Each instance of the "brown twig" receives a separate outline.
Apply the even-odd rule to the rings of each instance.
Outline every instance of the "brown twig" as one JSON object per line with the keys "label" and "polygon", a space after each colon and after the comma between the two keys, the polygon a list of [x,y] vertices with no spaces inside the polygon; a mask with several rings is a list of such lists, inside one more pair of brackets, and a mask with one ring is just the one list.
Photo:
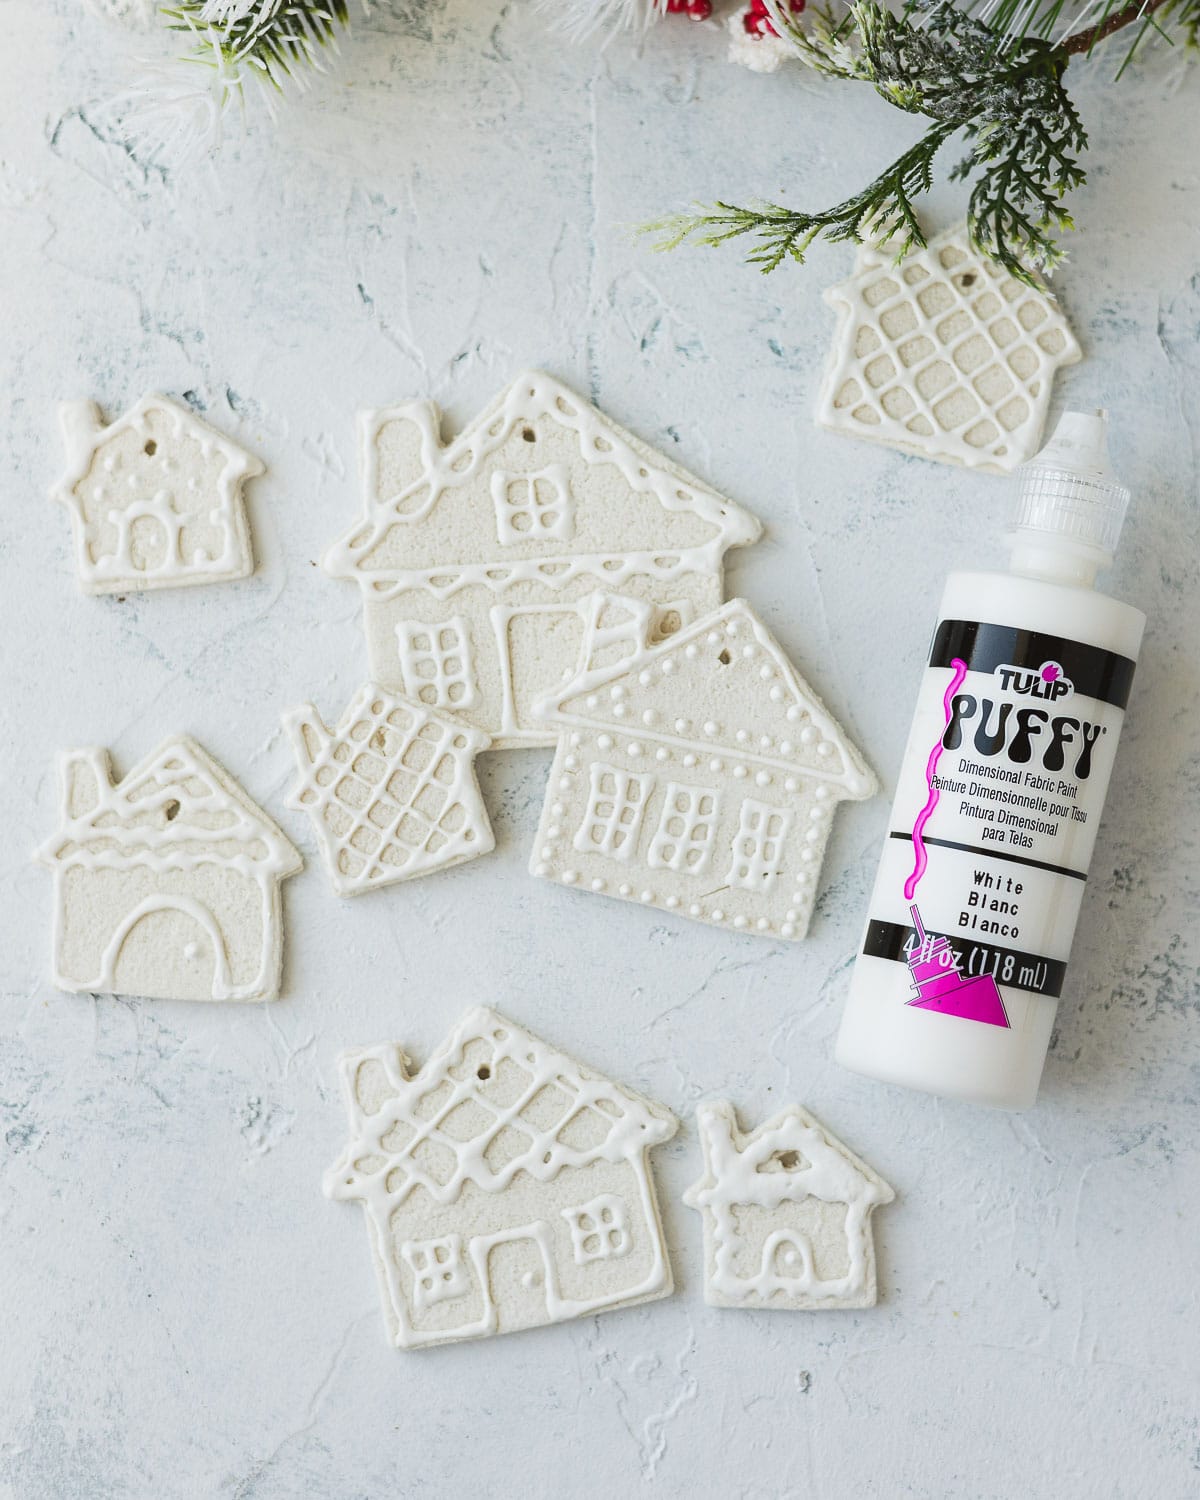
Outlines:
{"label": "brown twig", "polygon": [[1088,53],[1098,44],[1125,27],[1139,20],[1148,18],[1169,0],[1132,0],[1124,8],[1112,12],[1101,21],[1068,37],[1058,50],[1069,56]]}

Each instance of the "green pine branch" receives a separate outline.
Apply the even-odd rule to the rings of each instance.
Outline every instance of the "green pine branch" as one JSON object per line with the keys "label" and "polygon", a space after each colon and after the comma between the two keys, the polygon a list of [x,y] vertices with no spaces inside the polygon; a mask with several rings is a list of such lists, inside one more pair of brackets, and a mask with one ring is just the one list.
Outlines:
{"label": "green pine branch", "polygon": [[197,42],[190,58],[219,69],[230,93],[240,92],[246,79],[255,79],[275,93],[282,93],[289,84],[303,88],[311,71],[323,71],[322,51],[336,50],[338,33],[350,23],[350,0],[262,0],[221,4],[221,0],[174,0],[158,7],[169,29],[190,33]]}
{"label": "green pine branch", "polygon": [[772,3],[772,19],[791,39],[802,62],[831,77],[869,82],[893,106],[931,121],[924,135],[861,191],[831,208],[809,212],[766,203],[743,207],[723,202],[663,218],[642,227],[660,250],[689,242],[714,246],[744,236],[754,243],[745,258],[767,273],[789,258],[801,264],[814,239],[891,242],[898,260],[925,243],[913,203],[932,186],[934,157],[949,138],[961,132],[970,150],[949,176],[971,181],[967,222],[975,245],[1018,279],[1034,284],[1037,270],[1051,270],[1065,257],[1058,235],[1075,227],[1065,199],[1087,179],[1080,158],[1088,143],[1082,120],[1063,82],[1068,63],[1126,28],[1170,25],[1192,44],[1200,27],[1200,0],[1099,0],[1087,26],[1058,40],[1051,39],[1067,0],[1002,0],[998,12],[986,21],[948,0],[918,0],[897,16],[877,0],[857,0],[845,18],[824,10],[803,23]]}

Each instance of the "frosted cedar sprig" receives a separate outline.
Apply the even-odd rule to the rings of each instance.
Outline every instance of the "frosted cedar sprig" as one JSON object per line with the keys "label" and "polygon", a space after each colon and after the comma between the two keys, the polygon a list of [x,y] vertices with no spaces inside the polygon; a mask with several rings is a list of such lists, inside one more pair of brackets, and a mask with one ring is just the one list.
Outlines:
{"label": "frosted cedar sprig", "polygon": [[1000,21],[983,19],[983,10],[996,11],[996,0],[980,0],[979,16],[945,0],[925,0],[896,15],[875,0],[859,0],[841,17],[824,10],[802,24],[776,0],[766,0],[776,29],[790,40],[800,61],[830,77],[870,82],[893,106],[931,121],[925,135],[862,190],[828,209],[812,212],[767,203],[742,207],[724,202],[660,219],[642,228],[656,237],[655,249],[671,249],[685,242],[712,245],[747,236],[754,242],[746,257],[766,273],[788,259],[802,263],[814,239],[891,242],[898,260],[925,241],[913,202],[933,185],[934,160],[943,145],[960,131],[970,150],[948,175],[972,182],[968,211],[970,234],[979,248],[1021,281],[1035,282],[1035,269],[1051,270],[1065,257],[1057,235],[1074,227],[1065,199],[1087,177],[1079,159],[1088,137],[1062,79],[1069,62],[1131,24],[1156,25],[1169,13],[1186,41],[1195,41],[1200,0],[1134,0],[1123,7],[1104,0],[1084,8],[1085,25],[1054,41],[1024,28],[1032,15],[1053,31],[1052,10],[1061,13],[1066,0],[1001,0],[1008,8]]}

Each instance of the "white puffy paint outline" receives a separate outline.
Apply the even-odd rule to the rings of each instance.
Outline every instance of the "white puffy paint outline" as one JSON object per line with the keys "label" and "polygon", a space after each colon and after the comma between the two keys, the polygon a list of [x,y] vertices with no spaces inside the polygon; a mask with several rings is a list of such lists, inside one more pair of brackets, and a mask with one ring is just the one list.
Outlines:
{"label": "white puffy paint outline", "polygon": [[[750,1132],[741,1131],[734,1106],[726,1100],[701,1105],[695,1117],[704,1155],[704,1175],[684,1193],[684,1204],[699,1211],[704,1218],[706,1300],[715,1305],[791,1310],[811,1305],[854,1308],[874,1305],[877,1295],[870,1216],[875,1208],[894,1200],[894,1190],[801,1106],[793,1104]],[[846,1206],[847,1270],[843,1276],[821,1279],[815,1272],[811,1246],[802,1234],[782,1225],[767,1234],[755,1275],[741,1276],[733,1270],[740,1239],[734,1211],[739,1205],[770,1209],[811,1198]],[[794,1275],[782,1275],[773,1268],[777,1249],[788,1246],[800,1268]],[[793,1154],[798,1164],[786,1168],[776,1160]]]}
{"label": "white puffy paint outline", "polygon": [[[661,612],[620,595],[592,595],[580,669],[574,679],[538,700],[534,711],[558,732],[559,740],[530,862],[531,874],[760,936],[800,940],[806,933],[816,895],[817,879],[838,802],[871,797],[878,785],[859,752],[745,601],[737,598],[659,640],[653,624]],[[706,859],[684,869],[662,861],[660,790],[717,795],[713,821],[737,810],[741,837],[746,806],[765,808],[779,818],[791,858],[784,871],[745,884],[733,878],[740,863],[732,842],[718,849],[715,827]],[[702,725],[684,717],[694,708],[676,686],[685,667],[707,653],[729,665],[709,670],[754,671],[754,689],[745,722]],[[586,840],[583,810],[589,807],[598,771],[641,780],[641,817],[617,857]]]}
{"label": "white puffy paint outline", "polygon": [[[100,408],[92,401],[63,403],[58,412],[66,453],[66,470],[51,492],[51,499],[65,506],[71,517],[77,576],[84,593],[121,593],[233,581],[250,576],[254,570],[254,556],[242,487],[246,480],[266,472],[261,461],[189,411],[161,395],[147,394],[125,413],[105,426]],[[223,549],[216,557],[184,559],[180,554],[182,529],[196,516],[178,510],[171,490],[164,488],[146,500],[110,512],[107,519],[115,528],[119,539],[116,552],[96,559],[90,555],[90,525],[77,489],[91,471],[96,454],[112,440],[129,431],[147,437],[151,413],[167,417],[174,437],[199,443],[206,456],[216,451],[224,461],[215,496],[194,502],[197,511],[206,504],[209,523],[222,529]],[[137,571],[128,555],[132,522],[150,516],[162,529],[168,543],[166,560],[152,572]]]}
{"label": "white puffy paint outline", "polygon": [[[673,1137],[679,1124],[667,1110],[585,1068],[492,1009],[480,1007],[468,1012],[423,1067],[414,1073],[401,1046],[389,1042],[344,1053],[337,1062],[351,1137],[323,1180],[325,1195],[336,1201],[363,1202],[394,1344],[406,1349],[496,1333],[500,1314],[488,1278],[488,1257],[497,1244],[528,1239],[538,1246],[544,1265],[545,1324],[668,1295],[673,1284],[648,1157],[649,1150]],[[651,1237],[650,1267],[638,1283],[590,1299],[564,1296],[556,1269],[551,1228],[545,1218],[470,1235],[466,1248],[482,1299],[480,1314],[451,1329],[423,1331],[414,1327],[390,1229],[393,1214],[418,1187],[432,1206],[454,1205],[469,1185],[486,1195],[503,1195],[522,1174],[542,1183],[597,1161],[631,1166],[638,1188],[642,1221]],[[465,1141],[442,1133],[439,1125],[465,1102],[483,1103],[492,1120],[479,1135]],[[570,1146],[559,1138],[564,1128],[585,1109],[609,1121],[606,1136],[588,1147]],[[563,1114],[547,1127],[537,1127],[521,1112],[548,1086],[569,1095]],[[482,1092],[507,1060],[529,1077],[510,1104],[499,1106]],[[358,1073],[365,1063],[381,1071],[387,1085],[386,1098],[369,1114],[358,1096]],[[514,1124],[530,1143],[495,1170],[486,1158],[489,1144]],[[430,1141],[453,1154],[454,1168],[443,1182],[416,1155]],[[481,1041],[488,1049],[488,1077],[465,1065],[466,1048]],[[429,1115],[418,1112],[423,1100],[436,1093],[437,1105]],[[408,1134],[402,1145],[384,1143],[397,1127]]]}
{"label": "white puffy paint outline", "polygon": [[[306,703],[286,713],[281,720],[292,746],[300,776],[285,805],[310,816],[334,890],[345,898],[445,869],[493,851],[496,842],[478,785],[474,758],[492,743],[487,735],[445,712],[367,682],[352,697],[331,732],[312,703]],[[389,865],[382,857],[397,840],[399,826],[412,812],[414,800],[431,785],[445,794],[445,804],[431,833],[455,806],[463,808],[463,822],[457,830],[443,833],[446,845],[431,853],[425,845],[403,866]],[[330,826],[329,813],[339,781],[365,752],[385,768],[374,785],[374,798],[354,815],[355,829],[369,830],[380,838],[379,848],[369,854],[347,844],[353,834],[340,835]],[[397,771],[415,777],[417,785],[388,824],[379,824],[368,817]],[[430,747],[431,757],[427,770],[417,773],[404,765],[404,757],[411,744],[422,737]],[[444,755],[453,758],[454,772],[451,782],[433,781],[433,773]],[[390,728],[400,741],[392,753],[371,740]],[[363,869],[355,874],[342,869],[342,854],[362,859]],[[317,760],[311,760],[308,738],[321,748]],[[410,721],[402,732],[391,721],[399,715]],[[436,741],[422,733],[430,727],[439,732]],[[333,774],[328,783],[319,779],[327,769]]]}
{"label": "white puffy paint outline", "polygon": [[[112,760],[106,748],[91,747],[60,754],[61,819],[58,831],[38,849],[36,858],[55,872],[52,935],[54,984],[69,992],[115,993],[115,973],[124,943],[141,918],[157,910],[175,910],[196,921],[213,945],[215,971],[210,999],[240,1001],[276,998],[278,992],[282,952],[281,881],[302,869],[302,858],[283,832],[195,740],[182,734],[167,739],[118,781],[114,781]],[[158,874],[195,871],[204,865],[226,869],[253,882],[260,897],[261,953],[259,970],[251,981],[235,986],[230,977],[228,951],[217,920],[207,906],[185,893],[166,891],[145,897],[123,914],[99,955],[96,972],[81,980],[62,971],[61,951],[66,925],[66,870],[143,870]],[[81,812],[71,813],[74,774],[81,769],[93,779],[97,798]],[[206,790],[196,797],[181,787],[186,780],[199,780]],[[196,818],[223,818],[221,828],[206,826]],[[162,823],[147,824],[145,814],[164,813]]]}
{"label": "white puffy paint outline", "polygon": [[[1046,291],[1019,283],[973,247],[965,225],[955,226],[911,253],[897,266],[888,247],[860,246],[852,275],[823,294],[839,315],[817,404],[816,421],[825,428],[943,462],[1007,474],[1039,449],[1057,369],[1080,361],[1083,352],[1058,304]],[[927,398],[915,386],[918,370],[940,361],[954,373],[957,386],[966,386],[982,410],[956,429],[949,428],[936,411],[950,388]],[[896,372],[886,377],[885,391],[903,390],[911,408],[894,417],[885,407],[866,371],[883,357],[891,361]],[[992,402],[976,385],[975,378],[994,366],[1000,367],[1012,386]],[[970,370],[958,366],[954,351],[980,336],[989,347],[989,358]],[[917,298],[934,283],[948,289],[954,305],[928,315]],[[915,324],[894,338],[881,327],[880,319],[903,305],[911,308]],[[997,436],[978,444],[967,442],[965,434],[986,420],[997,429]],[[1027,415],[1010,424],[1000,414],[1018,396],[1027,403]],[[930,344],[931,352],[906,363],[899,350],[922,339]],[[1010,363],[1017,350],[1026,350],[1035,363],[1032,372],[1023,376]],[[1005,319],[1017,329],[1015,339],[1003,344],[996,339],[999,323]],[[1035,306],[1040,320],[1032,329],[1021,323],[1018,308]],[[1044,350],[1038,338],[1052,331],[1062,339],[1059,353]],[[951,316],[965,320],[965,329],[947,337],[940,330]],[[989,293],[1001,305],[985,316],[975,306]],[[839,403],[839,396],[853,381],[861,392],[856,400]],[[875,342],[861,354],[856,345],[868,329]],[[893,282],[896,291],[871,301],[872,292]],[[929,431],[916,431],[907,424],[920,421]]]}

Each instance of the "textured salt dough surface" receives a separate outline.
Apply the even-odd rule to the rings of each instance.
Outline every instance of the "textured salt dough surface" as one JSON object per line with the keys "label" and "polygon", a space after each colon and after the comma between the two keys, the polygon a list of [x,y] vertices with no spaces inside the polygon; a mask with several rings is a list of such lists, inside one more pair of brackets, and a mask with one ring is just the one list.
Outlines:
{"label": "textured salt dough surface", "polygon": [[696,614],[721,602],[725,551],[758,540],[761,523],[616,424],[549,374],[528,370],[517,376],[454,440],[443,444],[437,405],[421,401],[365,413],[358,419],[365,512],[325,553],[322,564],[334,577],[356,581],[362,593],[371,669],[375,680],[432,706],[453,710],[491,735],[495,749],[554,742],[534,709],[535,699],[569,675],[577,662],[590,596],[599,588],[616,588],[647,601]]}
{"label": "textured salt dough surface", "polygon": [[324,1181],[328,1197],[363,1202],[390,1338],[399,1348],[416,1348],[532,1328],[665,1297],[673,1288],[648,1152],[673,1137],[679,1124],[668,1111],[591,1072],[492,1009],[478,1008],[466,1014],[427,1063],[417,1071],[396,1043],[352,1050],[338,1060],[351,1137]]}
{"label": "textured salt dough surface", "polygon": [[301,777],[287,805],[310,814],[335,891],[347,896],[449,867],[492,851],[495,842],[475,774],[475,756],[490,743],[487,737],[448,714],[427,708],[421,702],[391,695],[369,682],[350,701],[331,734],[311,703],[287,713],[283,721],[293,745]]}
{"label": "textured salt dough surface", "polygon": [[52,494],[70,513],[80,584],[88,593],[117,593],[237,580],[253,573],[254,561],[242,490],[246,479],[263,473],[262,463],[184,408],[152,394],[106,426],[94,402],[65,403],[59,411],[67,458],[66,472]]}
{"label": "textured salt dough surface", "polygon": [[662,635],[662,618],[634,599],[598,594],[592,604],[576,677],[541,700],[539,710],[560,735],[529,867],[534,874],[585,891],[636,901],[645,907],[773,939],[803,939],[818,889],[821,861],[839,801],[869,798],[877,785],[863,758],[743,599]]}
{"label": "textured salt dough surface", "polygon": [[59,757],[60,815],[56,832],[41,846],[38,857],[54,871],[53,924],[53,977],[61,989],[186,1000],[265,1000],[278,995],[283,941],[280,882],[302,868],[302,858],[273,821],[193,739],[181,735],[166,741],[121,777],[115,776],[107,750],[89,749],[65,752]]}
{"label": "textured salt dough surface", "polygon": [[897,266],[888,250],[865,246],[858,248],[853,275],[825,292],[838,317],[818,404],[817,419],[825,427],[926,457],[998,472],[1009,472],[1039,450],[1056,370],[1081,359],[1080,347],[1058,304],[1044,292],[1015,280],[974,249],[963,225],[936,237]]}
{"label": "textured salt dough surface", "polygon": [[[76,0],[7,0],[0,60],[0,208],[6,399],[0,409],[3,800],[0,1050],[0,1488],[23,1500],[52,1496],[351,1500],[413,1491],[541,1500],[596,1488],[655,1499],[866,1494],[901,1463],[912,1499],[1187,1495],[1194,1489],[1200,1306],[1192,1297],[1200,1208],[1194,1101],[1200,1096],[1200,861],[1194,752],[1200,733],[1190,643],[1200,638],[1196,537],[1200,191],[1188,127],[1200,110],[1200,75],[1145,68],[1110,87],[1100,66],[1074,83],[1102,167],[1073,205],[1081,227],[1056,288],[1089,357],[1060,374],[1054,404],[1112,409],[1114,462],[1136,495],[1110,588],[1151,615],[1038,1110],[1020,1120],[884,1088],[835,1067],[833,1041],[944,572],[1002,561],[1003,482],[815,429],[811,416],[834,322],[820,291],[851,272],[850,251],[816,246],[808,268],[741,272],[736,250],[650,255],[624,227],[694,199],[759,195],[820,207],[879,170],[904,120],[867,88],[731,67],[722,29],[665,20],[642,45],[549,46],[533,7],[469,0],[377,6],[344,47],[339,72],[269,138],[235,143],[218,176],[163,177],[113,144],[92,106],[128,68],[128,37],[85,18]],[[59,994],[48,978],[51,876],[28,858],[57,822],[54,756],[63,745],[108,744],[120,769],[184,726],[300,841],[305,825],[283,807],[296,767],[279,716],[307,699],[334,716],[369,675],[357,594],[313,565],[359,508],[353,414],[410,393],[438,400],[455,431],[526,364],[540,365],[767,523],[763,542],[728,554],[727,593],[747,597],[881,777],[879,797],[839,809],[806,942],[775,944],[558,891],[526,874],[551,754],[485,752],[478,765],[498,844],[492,856],[370,898],[335,900],[318,857],[285,885],[285,999],[265,1007],[132,1001]],[[355,1043],[396,1037],[423,1060],[480,997],[681,1118],[681,1132],[653,1155],[677,1295],[637,1309],[406,1358],[387,1345],[358,1208],[328,1204],[316,1185],[345,1128],[334,1057]],[[749,1125],[800,1098],[898,1190],[875,1224],[882,1301],[874,1310],[771,1316],[705,1307],[699,1218],[679,1201],[702,1167],[692,1115],[703,1098],[732,1098]],[[260,571],[233,585],[98,599],[79,595],[66,517],[45,498],[62,465],[55,404],[74,389],[121,411],[148,389],[201,401],[212,423],[270,465],[247,490]],[[931,226],[961,217],[960,187],[936,195]]]}
{"label": "textured salt dough surface", "polygon": [[848,1309],[873,1307],[877,1299],[876,1261],[871,1221],[873,1209],[893,1200],[893,1189],[800,1106],[792,1105],[752,1130],[742,1130],[731,1103],[702,1104],[695,1119],[706,1168],[683,1199],[704,1216],[705,1300],[717,1306],[782,1310]]}

